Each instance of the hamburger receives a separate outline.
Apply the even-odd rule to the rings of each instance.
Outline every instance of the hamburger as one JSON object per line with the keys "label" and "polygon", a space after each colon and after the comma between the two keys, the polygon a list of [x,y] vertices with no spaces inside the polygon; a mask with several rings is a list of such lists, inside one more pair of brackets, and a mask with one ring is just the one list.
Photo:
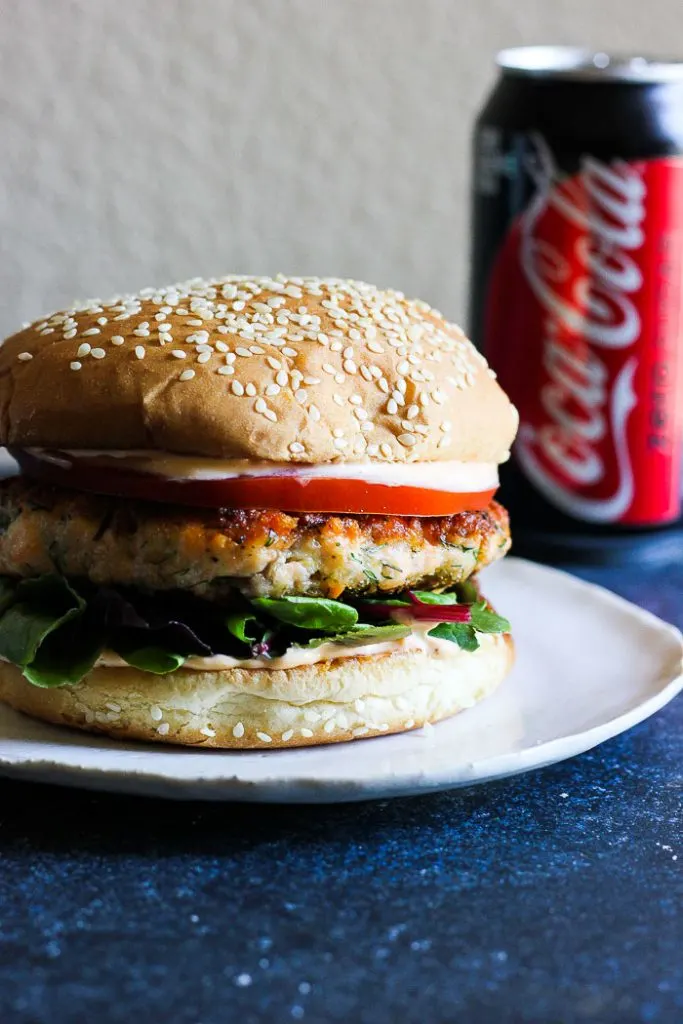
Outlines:
{"label": "hamburger", "polygon": [[116,737],[223,748],[270,748],[321,744],[414,729],[469,707],[498,687],[512,663],[510,627],[478,591],[477,572],[504,555],[511,544],[507,514],[494,500],[498,465],[508,458],[518,416],[482,357],[458,328],[425,303],[356,281],[280,276],[198,280],[103,301],[91,300],[33,323],[7,339],[0,349],[0,439],[18,463],[19,474],[0,483],[0,700],[34,717]]}

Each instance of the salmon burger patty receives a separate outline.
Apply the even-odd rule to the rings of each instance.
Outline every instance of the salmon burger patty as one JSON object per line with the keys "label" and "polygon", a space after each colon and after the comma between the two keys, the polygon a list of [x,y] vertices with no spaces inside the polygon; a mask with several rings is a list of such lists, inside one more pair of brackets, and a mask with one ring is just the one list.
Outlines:
{"label": "salmon burger patty", "polygon": [[464,581],[477,570],[503,556],[511,545],[507,512],[494,501],[484,511],[430,518],[368,515],[288,514],[283,512],[198,509],[111,498],[47,486],[19,477],[0,483],[0,574],[27,577],[54,572],[73,577],[86,577],[98,584],[130,585],[155,590],[184,589],[209,599],[219,599],[231,587],[249,596],[307,595],[337,598],[344,593],[389,592],[412,588],[441,588]]}

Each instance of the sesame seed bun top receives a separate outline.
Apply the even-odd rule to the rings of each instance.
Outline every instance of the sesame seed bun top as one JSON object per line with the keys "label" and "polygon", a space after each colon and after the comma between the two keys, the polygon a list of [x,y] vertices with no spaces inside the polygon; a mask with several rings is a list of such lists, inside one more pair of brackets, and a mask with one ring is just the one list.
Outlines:
{"label": "sesame seed bun top", "polygon": [[458,328],[424,303],[356,281],[278,276],[274,278],[233,276],[209,281],[198,280],[103,301],[92,300],[36,322],[7,339],[0,349],[0,444],[72,449],[157,450],[211,457],[264,459],[282,462],[374,461],[399,462],[444,460],[504,462],[516,430],[518,416],[482,358]]}

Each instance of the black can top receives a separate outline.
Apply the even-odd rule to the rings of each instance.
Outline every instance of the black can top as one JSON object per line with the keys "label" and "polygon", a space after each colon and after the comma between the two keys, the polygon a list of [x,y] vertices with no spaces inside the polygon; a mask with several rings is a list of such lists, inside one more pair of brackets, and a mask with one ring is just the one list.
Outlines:
{"label": "black can top", "polygon": [[505,75],[552,79],[570,79],[595,82],[605,82],[660,83],[670,81],[683,81],[683,59],[661,59],[629,54],[614,54],[577,47],[544,45],[511,48],[500,51],[497,56],[497,63]]}

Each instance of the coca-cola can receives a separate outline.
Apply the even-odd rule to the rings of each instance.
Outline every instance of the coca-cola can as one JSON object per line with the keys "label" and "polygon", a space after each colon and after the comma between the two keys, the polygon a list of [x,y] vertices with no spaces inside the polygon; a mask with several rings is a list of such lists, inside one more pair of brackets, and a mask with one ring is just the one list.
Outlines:
{"label": "coca-cola can", "polygon": [[520,412],[520,429],[511,460],[502,475],[502,497],[510,509],[517,551],[557,560],[631,557],[635,548],[654,558],[683,552],[681,506],[683,435],[683,62],[665,62],[559,47],[523,47],[499,53],[500,77],[475,126],[473,181],[473,236],[470,331]]}

